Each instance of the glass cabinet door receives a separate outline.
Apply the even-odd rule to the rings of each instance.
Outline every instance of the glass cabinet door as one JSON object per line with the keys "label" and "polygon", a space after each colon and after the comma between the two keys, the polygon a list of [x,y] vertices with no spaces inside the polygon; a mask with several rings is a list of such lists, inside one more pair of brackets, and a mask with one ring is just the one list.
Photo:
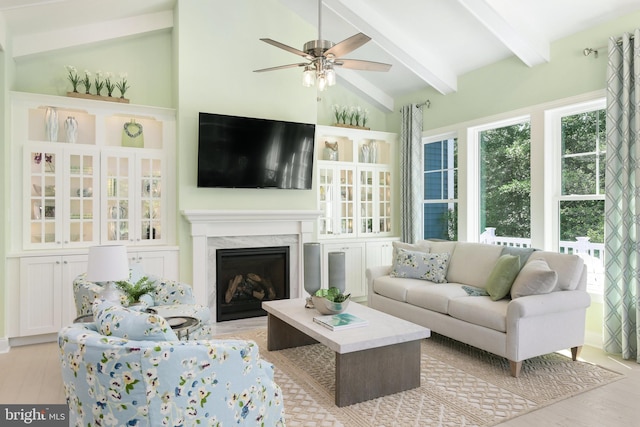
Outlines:
{"label": "glass cabinet door", "polygon": [[391,172],[387,169],[378,171],[378,215],[379,227],[378,231],[381,233],[391,234],[393,230],[392,227],[392,199],[391,201],[392,187]]}
{"label": "glass cabinet door", "polygon": [[80,151],[70,151],[66,157],[65,186],[70,193],[65,198],[66,203],[64,227],[65,244],[72,246],[76,245],[81,246],[98,241],[98,202],[99,187],[97,176],[99,156],[97,152],[88,153]]}
{"label": "glass cabinet door", "polygon": [[118,242],[125,243],[131,240],[130,231],[131,226],[130,215],[131,184],[132,168],[131,159],[127,156],[109,155],[104,156],[103,167],[103,175],[105,179],[106,190],[104,190],[105,198],[102,214],[105,219],[102,221],[103,229],[103,239],[107,242]]}
{"label": "glass cabinet door", "polygon": [[374,181],[374,171],[369,169],[361,169],[359,172],[359,189],[360,193],[359,202],[360,215],[359,220],[359,233],[362,235],[370,234],[374,233]]}
{"label": "glass cabinet door", "polygon": [[390,234],[392,230],[391,171],[388,168],[379,166],[374,166],[370,167],[360,167],[358,171],[359,179],[359,220],[359,227],[358,231],[360,235],[383,234]]}
{"label": "glass cabinet door", "polygon": [[355,233],[355,194],[354,169],[331,165],[319,166],[319,179],[318,183],[319,189],[319,207],[322,213],[319,219],[319,234],[324,237],[331,236],[337,236],[346,237]]}
{"label": "glass cabinet door", "polygon": [[339,205],[340,235],[352,235],[355,231],[355,202],[354,173],[353,169],[344,169],[340,168],[339,173],[340,180],[337,184],[340,197],[339,200]]}
{"label": "glass cabinet door", "polygon": [[319,208],[321,212],[319,220],[319,235],[330,235],[334,233],[334,225],[335,217],[334,213],[335,205],[334,178],[334,168],[326,168],[320,167],[319,170],[318,186],[319,196]]}
{"label": "glass cabinet door", "polygon": [[161,159],[157,158],[140,158],[139,165],[140,199],[139,198],[140,214],[140,240],[151,242],[158,241],[163,238],[163,230],[162,223],[163,217],[162,208],[164,204],[162,202],[162,196],[163,182],[161,173],[162,169]]}
{"label": "glass cabinet door", "polygon": [[28,227],[25,234],[28,240],[24,243],[28,247],[55,246],[61,243],[61,230],[56,218],[57,197],[56,188],[60,188],[56,169],[62,164],[60,150],[50,149],[40,149],[40,147],[25,148],[26,159],[29,175],[25,181],[28,186],[26,193],[30,195],[25,213],[25,223]]}

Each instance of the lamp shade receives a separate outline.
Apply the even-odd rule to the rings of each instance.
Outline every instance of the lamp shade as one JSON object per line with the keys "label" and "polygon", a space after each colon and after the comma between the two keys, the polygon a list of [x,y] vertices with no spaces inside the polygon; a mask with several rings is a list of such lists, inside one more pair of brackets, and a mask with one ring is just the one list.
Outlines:
{"label": "lamp shade", "polygon": [[88,257],[88,263],[86,279],[92,282],[100,282],[119,281],[128,279],[129,275],[129,264],[127,254],[126,247],[121,245],[111,245],[109,246],[97,246],[89,248]]}

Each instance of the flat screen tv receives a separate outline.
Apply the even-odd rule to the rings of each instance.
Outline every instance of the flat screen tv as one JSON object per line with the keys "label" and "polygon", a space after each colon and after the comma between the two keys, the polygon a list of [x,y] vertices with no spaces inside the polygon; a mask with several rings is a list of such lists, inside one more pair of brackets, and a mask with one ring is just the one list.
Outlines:
{"label": "flat screen tv", "polygon": [[197,187],[250,188],[311,189],[313,164],[315,125],[301,123],[216,114],[200,112],[199,118]]}

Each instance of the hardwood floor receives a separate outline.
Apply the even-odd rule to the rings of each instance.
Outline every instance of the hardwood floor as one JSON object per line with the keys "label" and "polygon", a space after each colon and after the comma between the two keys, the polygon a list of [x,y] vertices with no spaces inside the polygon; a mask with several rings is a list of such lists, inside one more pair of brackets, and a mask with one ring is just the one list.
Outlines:
{"label": "hardwood floor", "polygon": [[[500,424],[504,427],[574,426],[604,426],[611,427],[637,425],[640,421],[640,411],[637,406],[640,401],[640,365],[634,361],[625,361],[616,356],[608,355],[598,348],[584,347],[580,359],[624,374],[626,378],[575,396]],[[65,402],[60,376],[57,343],[44,343],[17,347],[13,347],[10,352],[0,355],[0,403],[39,404],[53,404]],[[216,334],[232,333],[266,326],[266,317],[219,323],[216,328]]]}

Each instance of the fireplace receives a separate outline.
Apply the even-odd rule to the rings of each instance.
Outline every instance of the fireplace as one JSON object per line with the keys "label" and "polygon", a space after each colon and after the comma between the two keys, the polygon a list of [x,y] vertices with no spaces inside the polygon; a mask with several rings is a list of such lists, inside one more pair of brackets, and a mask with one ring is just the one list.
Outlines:
{"label": "fireplace", "polygon": [[262,247],[223,249],[216,250],[216,310],[218,322],[267,315],[261,307],[261,302],[289,298],[290,259],[288,246]]}
{"label": "fireplace", "polygon": [[196,302],[210,307],[212,319],[218,319],[217,310],[218,293],[217,276],[217,251],[224,249],[288,246],[290,255],[289,286],[289,298],[298,298],[305,295],[301,280],[303,255],[303,243],[311,241],[320,212],[288,210],[284,211],[246,210],[190,210],[181,212],[191,225],[193,270],[191,279]]}

